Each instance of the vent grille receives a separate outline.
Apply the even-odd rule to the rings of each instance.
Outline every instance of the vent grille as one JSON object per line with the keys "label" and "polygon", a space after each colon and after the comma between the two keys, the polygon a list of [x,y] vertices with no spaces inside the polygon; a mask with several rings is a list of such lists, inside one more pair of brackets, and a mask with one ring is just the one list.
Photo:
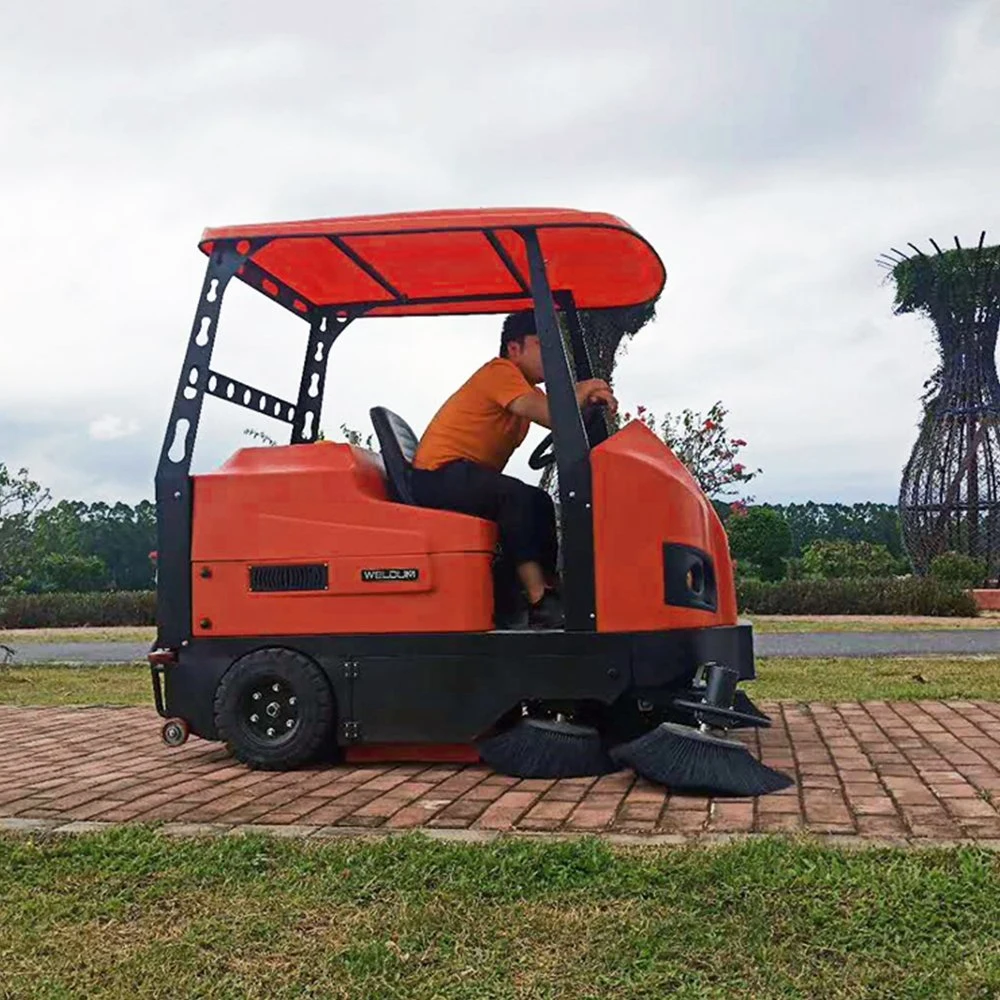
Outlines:
{"label": "vent grille", "polygon": [[328,589],[328,567],[324,564],[287,564],[281,565],[250,566],[250,591],[257,592],[321,591]]}

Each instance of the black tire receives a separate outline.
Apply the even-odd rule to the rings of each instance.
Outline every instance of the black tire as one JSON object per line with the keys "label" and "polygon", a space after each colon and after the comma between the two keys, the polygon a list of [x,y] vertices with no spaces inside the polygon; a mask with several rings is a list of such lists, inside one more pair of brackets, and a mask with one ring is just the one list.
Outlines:
{"label": "black tire", "polygon": [[287,770],[315,759],[331,742],[335,719],[335,702],[329,683],[320,668],[304,655],[288,649],[268,648],[255,651],[234,662],[222,679],[217,689],[214,706],[216,725],[221,738],[235,758],[253,768],[264,770]]}

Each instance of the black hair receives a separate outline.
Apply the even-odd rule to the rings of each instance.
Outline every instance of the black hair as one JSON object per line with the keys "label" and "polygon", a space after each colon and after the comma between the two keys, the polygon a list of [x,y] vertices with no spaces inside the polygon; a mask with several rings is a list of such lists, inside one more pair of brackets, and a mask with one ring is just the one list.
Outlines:
{"label": "black hair", "polygon": [[505,318],[502,329],[500,349],[500,357],[508,357],[508,345],[512,342],[516,342],[523,348],[525,338],[536,334],[534,311],[529,309],[511,313]]}

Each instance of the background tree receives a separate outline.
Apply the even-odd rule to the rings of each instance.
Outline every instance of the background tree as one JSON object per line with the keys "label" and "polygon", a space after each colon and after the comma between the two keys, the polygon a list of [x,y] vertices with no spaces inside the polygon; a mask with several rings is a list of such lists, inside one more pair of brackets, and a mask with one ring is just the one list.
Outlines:
{"label": "background tree", "polygon": [[775,511],[765,507],[754,507],[744,512],[735,512],[727,521],[726,527],[732,556],[739,563],[744,561],[751,565],[739,567],[743,576],[758,575],[762,580],[774,581],[783,579],[785,575],[785,561],[791,550],[791,535],[787,522]]}
{"label": "background tree", "polygon": [[147,499],[134,506],[121,502],[110,504],[64,500],[50,507],[51,495],[22,470],[15,477],[0,463],[0,590],[7,592],[27,592],[114,590],[147,590],[153,586],[153,569],[148,556],[156,543],[155,505]]}
{"label": "background tree", "polygon": [[29,571],[32,548],[32,526],[36,515],[51,501],[51,493],[30,478],[27,469],[21,468],[16,475],[12,474],[4,463],[0,462],[0,592],[15,588]]}
{"label": "background tree", "polygon": [[801,556],[810,543],[816,540],[866,542],[884,545],[895,559],[904,561],[899,571],[905,572],[908,564],[904,553],[898,507],[893,504],[866,502],[852,504],[834,503],[818,503],[810,501],[805,503],[779,504],[761,504],[779,512],[788,524],[792,535],[792,556]]}
{"label": "background tree", "polygon": [[894,575],[898,563],[885,546],[864,541],[858,542],[843,540],[816,540],[807,547],[802,556],[802,568],[807,577],[830,579],[857,578],[885,578]]}

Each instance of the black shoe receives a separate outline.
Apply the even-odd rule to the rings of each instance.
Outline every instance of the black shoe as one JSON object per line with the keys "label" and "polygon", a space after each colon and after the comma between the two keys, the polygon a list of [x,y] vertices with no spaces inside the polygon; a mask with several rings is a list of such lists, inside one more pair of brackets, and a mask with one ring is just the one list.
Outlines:
{"label": "black shoe", "polygon": [[565,624],[564,614],[561,602],[551,591],[547,591],[537,603],[529,605],[528,614],[528,624],[531,629],[563,629]]}
{"label": "black shoe", "polygon": [[495,619],[495,626],[496,630],[505,631],[519,631],[529,628],[529,618],[527,605],[525,605],[508,611],[496,614]]}

